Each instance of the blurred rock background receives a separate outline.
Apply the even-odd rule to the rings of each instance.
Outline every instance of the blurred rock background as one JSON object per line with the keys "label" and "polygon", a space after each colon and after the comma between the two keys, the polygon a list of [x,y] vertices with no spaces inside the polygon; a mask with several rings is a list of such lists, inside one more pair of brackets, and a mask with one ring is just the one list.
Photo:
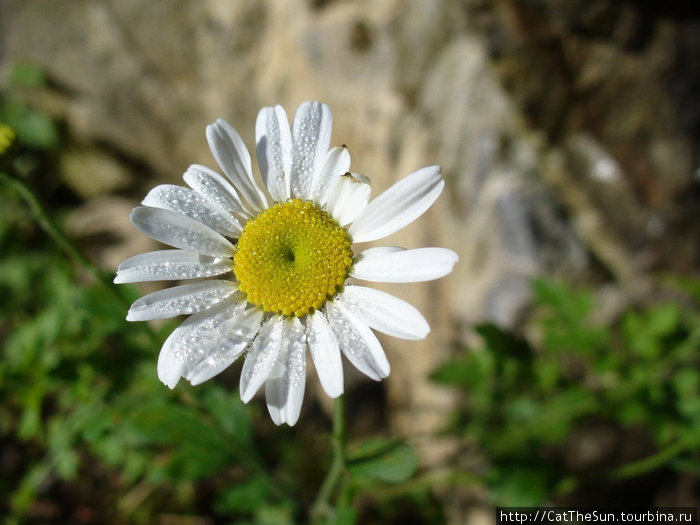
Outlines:
{"label": "blurred rock background", "polygon": [[[535,276],[561,277],[572,283],[595,283],[606,306],[598,315],[612,316],[630,302],[643,302],[657,293],[654,276],[666,272],[697,274],[700,188],[700,8],[691,2],[644,0],[379,0],[206,0],[189,2],[120,0],[5,0],[0,3],[0,68],[5,88],[10,67],[25,60],[42,68],[49,83],[20,93],[25,101],[57,119],[69,141],[48,184],[62,187],[80,204],[67,220],[72,233],[104,268],[113,269],[123,259],[152,246],[128,221],[128,212],[156,182],[181,183],[181,175],[191,162],[216,166],[205,141],[204,126],[219,117],[226,118],[252,147],[255,115],[261,106],[282,103],[290,116],[303,100],[321,100],[331,105],[334,117],[333,144],[347,144],[355,170],[372,178],[375,196],[403,176],[427,164],[441,164],[447,184],[443,196],[423,219],[390,240],[405,247],[444,246],[459,252],[460,261],[452,275],[435,283],[386,288],[420,307],[434,330],[426,341],[408,343],[383,338],[393,370],[384,387],[391,429],[417,443],[424,464],[440,466],[455,451],[452,439],[434,440],[453,407],[454,394],[430,381],[429,376],[450,354],[451,348],[468,340],[472,324],[485,320],[516,329],[532,302],[531,280]],[[458,507],[452,514],[455,524],[461,520]]]}

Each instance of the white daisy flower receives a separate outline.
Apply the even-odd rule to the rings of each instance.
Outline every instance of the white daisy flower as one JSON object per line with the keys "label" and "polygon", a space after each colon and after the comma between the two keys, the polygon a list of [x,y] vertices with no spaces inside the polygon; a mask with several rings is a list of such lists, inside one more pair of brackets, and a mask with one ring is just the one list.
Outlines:
{"label": "white daisy flower", "polygon": [[428,166],[407,176],[370,202],[369,179],[350,171],[350,155],[344,146],[329,149],[332,121],[330,107],[317,102],[305,102],[299,107],[291,128],[282,106],[262,108],[256,122],[257,156],[266,191],[260,188],[252,176],[251,157],[238,133],[223,119],[207,127],[206,133],[211,151],[228,179],[199,164],[191,166],[183,177],[189,188],[173,185],[157,185],[131,214],[131,223],[149,236],[176,249],[147,252],[124,261],[118,268],[115,283],[193,279],[199,280],[146,295],[131,306],[126,319],[140,321],[190,315],[165,341],[158,360],[158,378],[173,389],[182,376],[194,386],[214,377],[246,352],[240,380],[240,396],[246,404],[264,384],[268,409],[275,424],[296,424],[304,397],[308,348],[324,390],[333,398],[342,394],[344,386],[341,353],[359,370],[375,381],[389,376],[390,365],[372,329],[403,339],[423,339],[430,330],[427,322],[415,307],[385,292],[347,282],[350,278],[378,282],[411,282],[433,280],[449,273],[458,259],[454,252],[441,248],[374,247],[353,256],[352,244],[381,239],[411,223],[431,206],[444,187],[439,166]]}

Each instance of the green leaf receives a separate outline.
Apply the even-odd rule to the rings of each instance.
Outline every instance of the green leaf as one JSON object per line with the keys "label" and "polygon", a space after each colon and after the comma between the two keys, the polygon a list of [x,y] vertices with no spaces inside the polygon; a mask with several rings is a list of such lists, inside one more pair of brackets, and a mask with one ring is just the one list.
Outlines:
{"label": "green leaf", "polygon": [[416,452],[407,442],[383,438],[375,438],[367,441],[358,446],[349,456],[348,464],[351,475],[358,480],[369,481],[377,481],[391,483],[395,483],[407,480],[414,474],[418,466],[418,458]]}
{"label": "green leaf", "polygon": [[647,332],[651,335],[659,337],[668,335],[672,333],[678,328],[680,321],[680,310],[677,304],[662,304],[651,307],[647,312]]}
{"label": "green leaf", "polygon": [[700,424],[700,372],[695,368],[683,368],[676,373],[670,382],[677,394],[676,406],[680,414],[690,420]]}
{"label": "green leaf", "polygon": [[17,135],[17,141],[27,146],[39,149],[53,149],[59,145],[59,134],[58,129],[54,122],[46,115],[40,112],[28,108],[16,101],[7,101],[0,109],[0,120],[6,123],[13,128]]}
{"label": "green leaf", "polygon": [[219,428],[206,422],[199,414],[182,404],[169,403],[162,399],[148,399],[139,406],[134,407],[126,413],[122,431],[128,433],[133,443],[143,446],[152,445],[166,445],[172,447],[172,454],[169,461],[168,470],[175,478],[198,479],[223,469],[233,461],[230,440]]}
{"label": "green leaf", "polygon": [[31,383],[28,388],[22,391],[20,396],[23,406],[23,410],[17,430],[17,434],[20,439],[26,441],[34,438],[38,438],[42,428],[41,410],[42,406],[42,401],[45,394],[44,381],[41,382]]}
{"label": "green leaf", "polygon": [[238,447],[253,448],[253,425],[248,408],[241,400],[236,391],[227,391],[215,384],[211,384],[202,394],[201,399],[202,406],[214,417],[220,428],[236,442]]}
{"label": "green leaf", "polygon": [[529,397],[522,396],[513,399],[509,402],[506,408],[506,413],[509,419],[510,419],[517,423],[525,423],[532,420],[542,413],[541,404]]}
{"label": "green leaf", "polygon": [[672,385],[680,397],[691,397],[698,395],[700,388],[700,371],[694,368],[684,368],[677,372],[672,379]]}
{"label": "green leaf", "polygon": [[643,402],[637,399],[631,399],[620,406],[617,412],[617,416],[622,424],[629,427],[644,422],[647,418],[647,407]]}
{"label": "green leaf", "polygon": [[291,509],[287,506],[283,505],[268,505],[256,509],[255,522],[256,525],[293,525],[294,522]]}
{"label": "green leaf", "polygon": [[324,522],[324,525],[355,525],[357,518],[357,511],[351,506],[347,504],[341,503],[334,509],[334,514]]}
{"label": "green leaf", "polygon": [[543,348],[551,352],[561,352],[566,350],[587,356],[606,346],[610,336],[607,330],[602,327],[592,325],[588,318],[594,304],[592,294],[587,290],[574,290],[566,284],[539,280],[534,282],[535,298],[538,307],[537,312],[543,334]]}
{"label": "green leaf", "polygon": [[684,275],[667,275],[664,280],[670,285],[692,297],[696,302],[700,302],[700,278]]}
{"label": "green leaf", "polygon": [[40,67],[34,64],[27,62],[20,62],[13,65],[10,70],[8,77],[9,84],[13,87],[40,87],[45,85],[46,81],[44,73]]}
{"label": "green leaf", "polygon": [[526,467],[515,466],[495,471],[496,477],[494,484],[494,497],[496,506],[521,507],[540,506],[547,498],[551,490],[551,486],[548,474],[541,469]]}
{"label": "green leaf", "polygon": [[559,382],[562,372],[559,363],[553,360],[543,361],[542,362],[538,362],[535,368],[535,374],[538,385],[545,392],[552,392],[556,387]]}
{"label": "green leaf", "polygon": [[452,359],[435,371],[432,375],[432,379],[440,383],[448,385],[468,387],[472,383],[473,373],[473,367],[470,361],[462,357]]}
{"label": "green leaf", "polygon": [[647,320],[636,312],[629,312],[623,319],[623,331],[630,350],[637,356],[647,360],[654,360],[658,358],[662,350],[658,340],[649,332],[648,327]]}
{"label": "green leaf", "polygon": [[215,507],[218,512],[227,513],[252,513],[257,509],[263,506],[269,496],[269,486],[267,482],[259,478],[253,478],[251,479],[234,485],[224,490],[218,497],[216,501]]}
{"label": "green leaf", "polygon": [[511,357],[521,359],[530,359],[532,356],[532,350],[527,341],[517,336],[516,334],[505,331],[493,324],[485,323],[476,326],[475,331],[484,339],[486,346],[486,350],[500,357]]}
{"label": "green leaf", "polygon": [[566,319],[575,321],[585,319],[592,309],[593,303],[591,294],[586,290],[574,290],[568,285],[560,282],[541,280],[536,280],[532,283],[535,294],[535,300],[538,305],[549,308],[560,317]]}

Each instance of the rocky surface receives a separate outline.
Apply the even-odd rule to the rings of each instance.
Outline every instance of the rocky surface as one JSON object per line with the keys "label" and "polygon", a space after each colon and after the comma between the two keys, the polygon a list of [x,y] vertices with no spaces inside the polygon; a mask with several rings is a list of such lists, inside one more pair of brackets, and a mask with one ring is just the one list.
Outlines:
{"label": "rocky surface", "polygon": [[[385,339],[394,371],[387,383],[395,429],[419,442],[442,425],[451,397],[429,382],[427,375],[450,353],[450,344],[462,340],[470,323],[486,319],[513,327],[529,304],[531,277],[544,274],[617,283],[632,298],[652,292],[647,276],[660,270],[691,271],[698,269],[700,103],[697,98],[700,79],[700,10],[657,1],[571,0],[446,0],[442,2],[405,1],[291,0],[173,2],[125,0],[6,0],[0,4],[0,70],[6,73],[14,62],[29,60],[45,70],[50,82],[45,92],[25,94],[61,120],[75,144],[97,150],[84,157],[73,151],[62,162],[64,182],[82,197],[112,199],[122,209],[125,197],[135,205],[154,182],[177,182],[190,162],[214,166],[204,135],[205,125],[221,116],[232,123],[252,146],[257,108],[280,102],[290,114],[302,100],[315,99],[330,103],[334,113],[333,143],[346,143],[353,157],[353,169],[372,178],[375,195],[406,174],[427,164],[441,163],[447,183],[443,198],[423,219],[390,240],[406,247],[441,244],[460,253],[460,262],[450,277],[427,285],[386,288],[420,307],[434,329],[428,341],[406,343]],[[106,266],[138,251],[130,247],[103,253]],[[445,449],[423,446],[425,462],[439,462]],[[124,212],[120,226],[105,220],[105,226],[135,237]],[[94,217],[94,203],[81,213]],[[89,180],[98,172],[103,186]]]}

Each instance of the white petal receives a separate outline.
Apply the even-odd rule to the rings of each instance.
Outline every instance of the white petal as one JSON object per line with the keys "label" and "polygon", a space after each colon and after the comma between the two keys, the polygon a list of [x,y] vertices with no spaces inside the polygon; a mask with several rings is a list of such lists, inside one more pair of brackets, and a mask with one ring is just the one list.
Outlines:
{"label": "white petal", "polygon": [[170,318],[180,315],[189,315],[209,308],[229,297],[238,290],[235,283],[225,280],[207,280],[174,287],[154,292],[143,297],[134,302],[128,312],[126,320],[131,321],[141,321]]}
{"label": "white petal", "polygon": [[258,161],[263,179],[270,194],[276,202],[283,202],[290,198],[290,177],[292,161],[292,141],[288,118],[282,106],[264,107],[258,114],[256,122],[256,140]]}
{"label": "white petal", "polygon": [[207,126],[206,135],[211,150],[217,162],[227,176],[241,195],[254,210],[259,211],[267,208],[267,200],[253,179],[250,155],[241,138],[232,126],[222,119],[218,119],[215,123]]}
{"label": "white petal", "polygon": [[378,381],[388,376],[390,372],[390,367],[380,343],[369,327],[337,301],[327,302],[326,309],[331,327],[344,354],[351,363],[360,371],[372,379]]}
{"label": "white petal", "polygon": [[355,278],[365,280],[379,282],[415,282],[433,280],[449,274],[458,260],[456,252],[443,248],[427,247],[408,250],[400,249],[393,251],[376,251],[380,248],[372,248],[361,253],[351,270],[350,275]]}
{"label": "white petal", "polygon": [[171,344],[171,338],[177,330],[177,328],[165,342],[160,351],[157,368],[158,379],[171,389],[175,388],[182,374],[182,369],[184,365],[183,360]]}
{"label": "white petal", "polygon": [[245,309],[246,303],[245,298],[242,293],[209,309],[191,316],[172,332],[164,344],[158,360],[158,378],[172,389],[181,377],[185,376],[195,384],[214,376],[232,363],[243,351],[253,338],[258,329],[263,313],[257,309]]}
{"label": "white petal", "polygon": [[420,312],[410,304],[385,292],[370,288],[352,285],[346,285],[338,299],[347,309],[372,328],[389,335],[404,339],[417,340],[425,338],[430,331],[430,327]]}
{"label": "white petal", "polygon": [[204,166],[198,165],[191,165],[187,170],[183,176],[184,181],[193,189],[205,198],[220,208],[230,212],[247,214],[241,201],[235,190],[227,180],[219,174],[212,170]]}
{"label": "white petal", "polygon": [[246,358],[242,371],[240,381],[240,392],[241,400],[245,403],[249,402],[268,377],[277,361],[283,342],[284,330],[284,324],[281,316],[276,316],[269,319],[261,328]]}
{"label": "white petal", "polygon": [[130,258],[120,264],[114,282],[118,284],[148,281],[176,280],[209,277],[229,273],[232,269],[232,260],[202,255],[191,251],[177,250],[161,250],[143,253]]}
{"label": "white petal", "polygon": [[224,237],[207,226],[187,216],[165,209],[146,207],[137,207],[132,212],[130,220],[137,228],[154,239],[174,247],[197,252],[201,254],[217,257],[230,257],[234,250],[233,245]]}
{"label": "white petal", "polygon": [[326,155],[323,163],[317,177],[313,180],[313,186],[311,191],[313,200],[319,207],[323,207],[326,203],[330,192],[339,176],[349,171],[351,162],[350,155],[346,146],[331,148]]}
{"label": "white petal", "polygon": [[340,350],[335,336],[322,312],[318,311],[307,317],[306,336],[313,361],[321,384],[325,391],[332,399],[341,395],[344,389],[343,378],[343,371]]}
{"label": "white petal", "polygon": [[313,185],[329,147],[332,127],[332,116],[330,108],[325,104],[317,102],[303,102],[297,110],[292,127],[292,159],[291,188],[292,196],[308,201],[311,197],[311,189]]}
{"label": "white petal", "polygon": [[306,375],[306,341],[304,329],[299,319],[295,318],[284,319],[284,336],[281,352],[273,370],[265,383],[265,393],[268,410],[275,424],[280,425],[285,422],[292,427],[298,420],[304,396]]}
{"label": "white petal", "polygon": [[242,231],[241,226],[231,213],[213,204],[191,188],[165,184],[157,186],[150,191],[141,203],[145,206],[165,209],[184,214],[208,226],[221,234],[231,237],[237,237]]}
{"label": "white petal", "polygon": [[444,186],[439,166],[430,166],[419,170],[407,176],[395,184],[368,204],[364,211],[350,227],[348,231],[354,242],[365,242],[382,238],[403,228],[424,213],[438,197]]}
{"label": "white petal", "polygon": [[237,315],[222,322],[218,329],[218,350],[214,352],[194,366],[185,374],[185,378],[193,385],[201,384],[227,368],[240,356],[258,331],[264,314],[259,308],[247,308]]}
{"label": "white petal", "polygon": [[369,201],[371,189],[368,178],[359,174],[347,173],[338,177],[334,186],[330,193],[327,204],[327,209],[334,219],[342,226],[354,221],[363,211]]}

